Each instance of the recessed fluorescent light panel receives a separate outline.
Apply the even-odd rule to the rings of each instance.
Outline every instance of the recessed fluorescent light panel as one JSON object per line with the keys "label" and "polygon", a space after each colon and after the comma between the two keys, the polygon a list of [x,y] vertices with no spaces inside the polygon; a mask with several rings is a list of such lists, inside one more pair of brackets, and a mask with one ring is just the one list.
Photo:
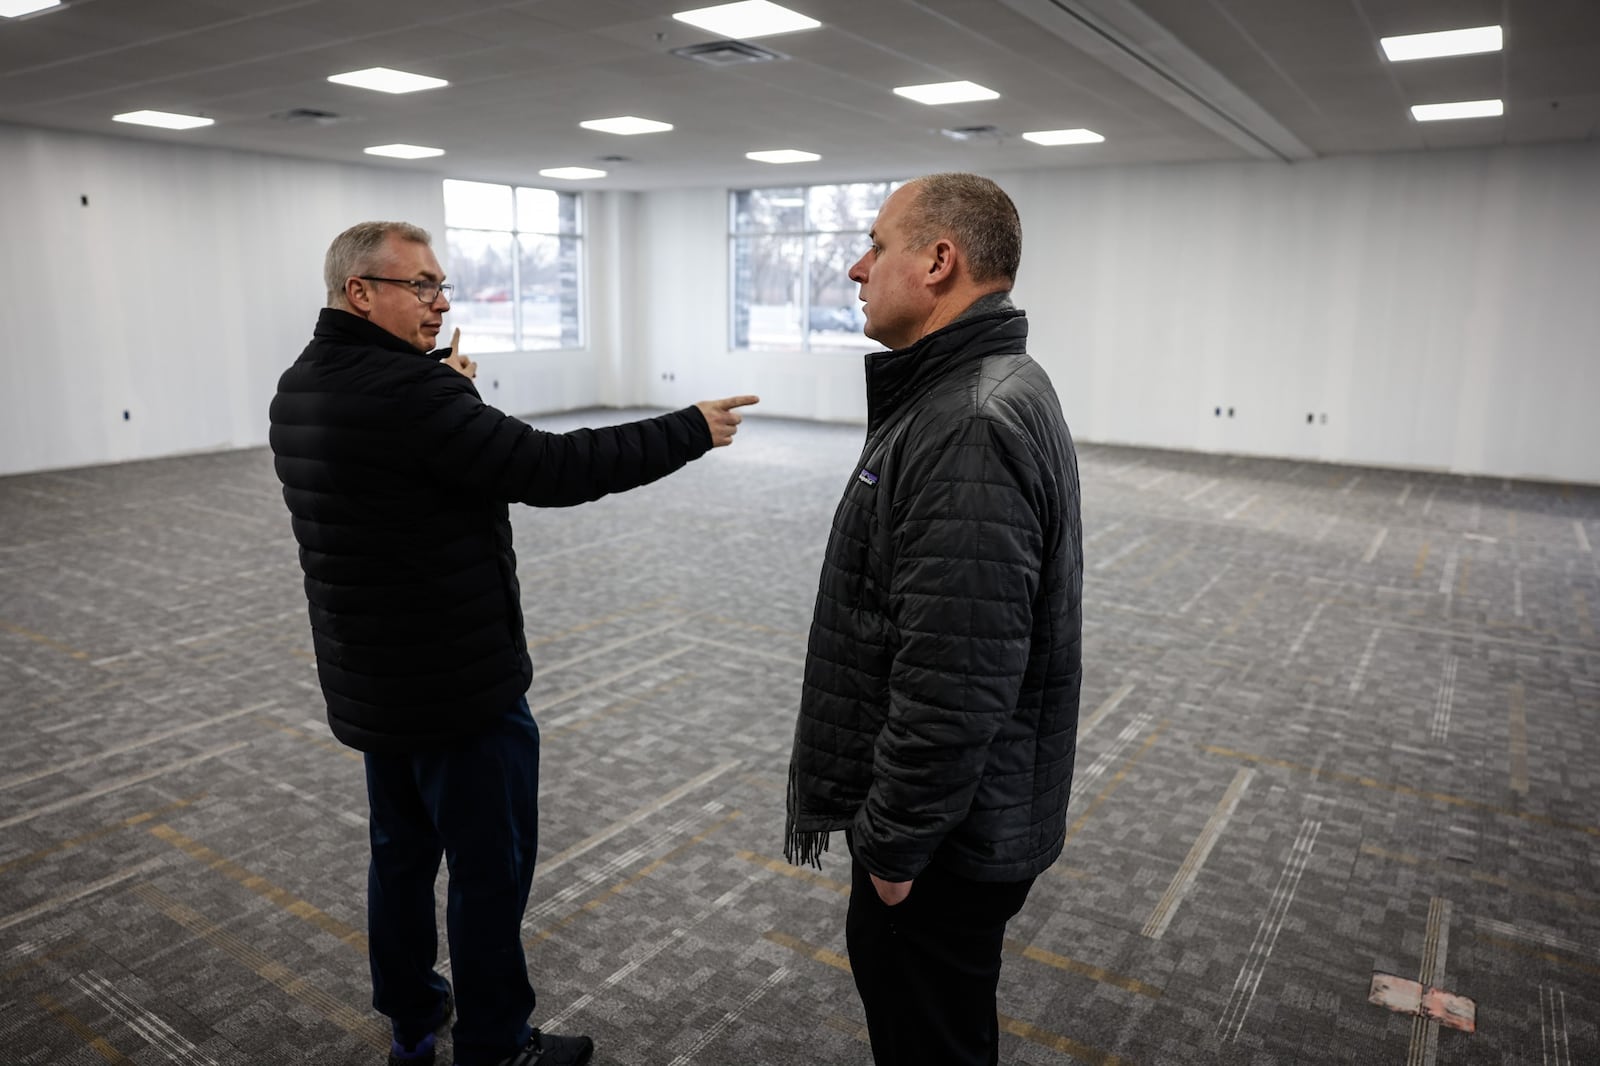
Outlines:
{"label": "recessed fluorescent light panel", "polygon": [[936,105],[997,99],[999,93],[969,81],[949,82],[897,87],[892,90],[896,94],[929,105]]}
{"label": "recessed fluorescent light panel", "polygon": [[541,176],[560,179],[573,180],[581,180],[598,178],[606,176],[607,171],[599,169],[572,166],[566,167],[543,169],[538,172]]}
{"label": "recessed fluorescent light panel", "polygon": [[1037,144],[1048,146],[1086,144],[1103,142],[1105,138],[1094,131],[1082,128],[1027,132],[1021,135],[1024,139]]}
{"label": "recessed fluorescent light panel", "polygon": [[114,115],[113,120],[119,122],[179,130],[203,127],[214,124],[214,120],[210,118],[151,110],[142,110]]}
{"label": "recessed fluorescent light panel", "polygon": [[400,143],[395,143],[364,148],[364,152],[368,154],[403,159],[417,159],[441,156],[445,154],[444,149]]}
{"label": "recessed fluorescent light panel", "polygon": [[672,17],[677,20],[728,38],[739,40],[816,28],[822,25],[819,21],[765,0],[746,0],[739,2],[675,13]]}
{"label": "recessed fluorescent light panel", "polygon": [[1463,29],[1380,38],[1380,43],[1388,59],[1396,62],[1430,58],[1501,51],[1503,38],[1501,25],[1494,25]]}
{"label": "recessed fluorescent light panel", "polygon": [[817,161],[822,157],[818,154],[800,150],[790,149],[758,151],[746,153],[746,158],[756,161],[774,164],[785,164]]}
{"label": "recessed fluorescent light panel", "polygon": [[328,76],[327,80],[334,83],[394,94],[400,94],[442,87],[449,84],[447,80],[381,67],[375,67]]}
{"label": "recessed fluorescent light panel", "polygon": [[1418,121],[1436,121],[1499,116],[1503,114],[1503,102],[1498,99],[1421,105],[1415,105],[1411,109],[1414,118]]}
{"label": "recessed fluorescent light panel", "polygon": [[0,17],[14,18],[55,7],[60,5],[61,0],[0,0]]}
{"label": "recessed fluorescent light panel", "polygon": [[674,128],[671,124],[632,116],[621,116],[612,118],[583,121],[579,123],[582,128],[621,135],[634,135],[665,131],[669,131]]}

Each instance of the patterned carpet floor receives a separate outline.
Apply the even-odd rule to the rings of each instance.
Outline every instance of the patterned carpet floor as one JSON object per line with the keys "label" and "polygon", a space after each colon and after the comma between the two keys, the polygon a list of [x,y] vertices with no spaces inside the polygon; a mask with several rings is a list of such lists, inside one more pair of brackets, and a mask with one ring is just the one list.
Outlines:
{"label": "patterned carpet floor", "polygon": [[[1579,1064],[1600,1062],[1600,489],[1086,444],[1081,450],[1086,552],[1086,680],[1066,851],[1012,924],[1001,982],[1002,1062],[1041,1064]],[[365,811],[360,758],[330,739],[316,687],[299,572],[269,453],[258,449],[0,478],[0,1058],[7,1064],[381,1064],[388,1030],[371,1009],[365,950]],[[862,428],[751,417],[736,444],[651,487],[575,509],[513,511],[535,680],[528,698],[542,729],[541,860],[523,930],[539,999],[534,1024],[594,1035],[597,1064],[869,1064],[843,939],[849,863],[839,845],[817,873],[782,862],[783,787],[816,577],[834,503],[854,472]],[[605,410],[533,420],[555,430],[633,417]],[[1371,1002],[1375,975],[1389,975],[1388,1005]]]}

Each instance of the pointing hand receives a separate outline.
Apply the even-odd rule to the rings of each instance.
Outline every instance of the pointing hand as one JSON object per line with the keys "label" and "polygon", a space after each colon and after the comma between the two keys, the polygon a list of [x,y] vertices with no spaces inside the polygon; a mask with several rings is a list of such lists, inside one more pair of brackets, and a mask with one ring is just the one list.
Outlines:
{"label": "pointing hand", "polygon": [[702,401],[696,404],[705,418],[711,433],[713,448],[729,445],[743,417],[734,409],[759,403],[759,397],[751,395],[744,395],[709,401]]}

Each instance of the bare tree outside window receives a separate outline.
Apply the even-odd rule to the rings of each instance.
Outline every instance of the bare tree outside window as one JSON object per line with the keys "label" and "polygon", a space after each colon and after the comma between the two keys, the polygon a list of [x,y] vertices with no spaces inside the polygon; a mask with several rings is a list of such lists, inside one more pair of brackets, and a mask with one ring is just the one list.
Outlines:
{"label": "bare tree outside window", "polygon": [[733,346],[743,350],[869,350],[877,346],[861,333],[865,323],[854,284],[846,272],[866,249],[867,235],[880,204],[899,183],[881,182],[733,191],[730,198],[730,243],[733,285]]}
{"label": "bare tree outside window", "polygon": [[582,244],[578,195],[550,190],[448,180],[444,182],[446,217],[446,268],[457,289],[451,312],[454,326],[461,328],[477,351],[582,348]]}
{"label": "bare tree outside window", "polygon": [[470,338],[469,345],[477,351],[516,350],[517,337],[510,295],[514,285],[513,264],[513,238],[512,233],[446,228],[446,272],[456,289],[451,304],[452,324]]}

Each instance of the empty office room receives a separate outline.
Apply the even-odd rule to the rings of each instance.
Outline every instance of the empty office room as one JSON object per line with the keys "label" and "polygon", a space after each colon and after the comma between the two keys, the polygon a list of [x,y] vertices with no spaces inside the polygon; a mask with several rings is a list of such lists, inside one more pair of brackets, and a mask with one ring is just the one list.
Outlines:
{"label": "empty office room", "polygon": [[[0,1061],[18,1066],[867,1064],[1576,1066],[1600,1062],[1600,11],[1587,0],[795,0],[693,7],[660,0],[0,0],[0,812]],[[946,950],[981,960],[985,977],[946,980]]]}

